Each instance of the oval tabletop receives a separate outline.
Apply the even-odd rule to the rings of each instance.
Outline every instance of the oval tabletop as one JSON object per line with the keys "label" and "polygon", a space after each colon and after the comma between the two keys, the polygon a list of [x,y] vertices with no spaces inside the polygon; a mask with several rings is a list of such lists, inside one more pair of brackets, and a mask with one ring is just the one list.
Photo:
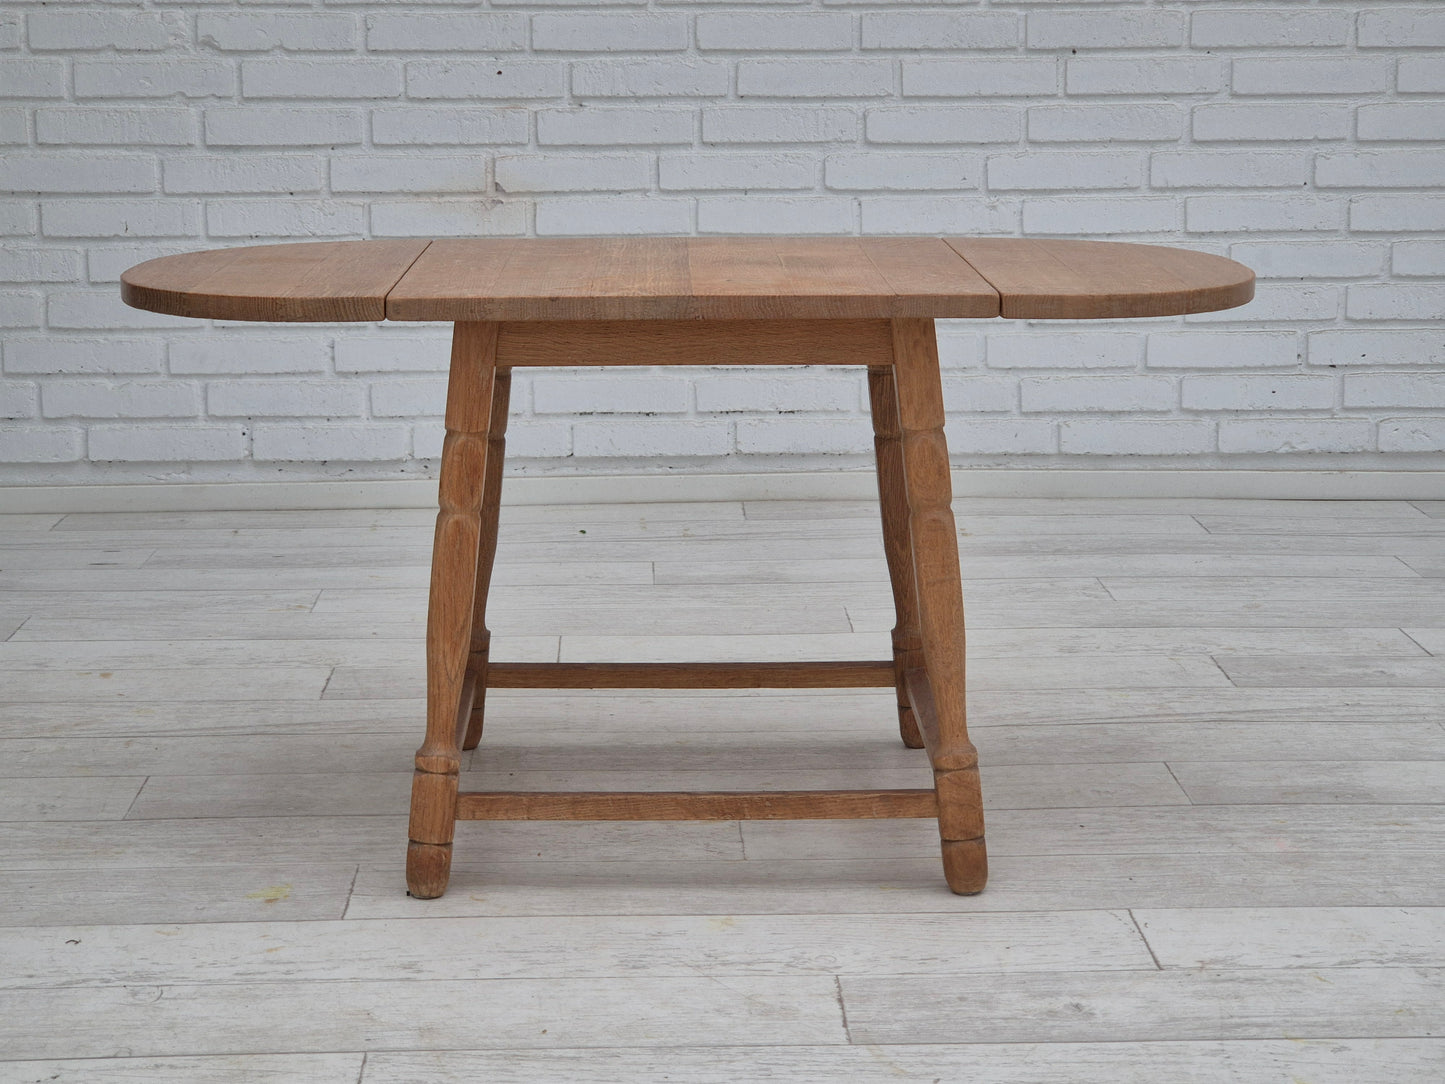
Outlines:
{"label": "oval tabletop", "polygon": [[319,242],[242,247],[163,257],[132,267],[122,277],[122,298],[130,306],[178,316],[257,321],[468,321],[713,319],[947,318],[1086,319],[1164,316],[1211,311],[1243,305],[1254,295],[1254,275],[1247,267],[1223,257],[1164,246],[1111,242],[993,238],[757,238],[651,238],[501,239]]}

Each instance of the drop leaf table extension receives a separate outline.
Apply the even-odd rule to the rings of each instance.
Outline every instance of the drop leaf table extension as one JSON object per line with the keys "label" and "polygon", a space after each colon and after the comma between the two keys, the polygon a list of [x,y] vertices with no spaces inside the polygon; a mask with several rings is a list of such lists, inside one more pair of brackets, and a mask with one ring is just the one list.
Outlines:
{"label": "drop leaf table extension", "polygon": [[[415,759],[406,878],[411,895],[432,898],[446,891],[457,819],[640,820],[937,817],[946,881],[954,893],[978,893],[987,877],[979,771],[964,719],[964,620],[934,319],[1114,319],[1204,312],[1242,305],[1254,295],[1250,269],[1222,257],[1161,246],[1103,242],[988,238],[769,238],[752,237],[349,241],[241,247],[165,257],[130,268],[122,278],[123,299],[133,307],[180,316],[245,321],[446,321],[454,324],[427,624],[426,735]],[[522,366],[758,365],[859,365],[867,368],[885,551],[896,608],[892,658],[873,662],[638,664],[489,663],[485,608],[496,543],[511,368]],[[495,688],[805,688],[894,686],[902,741],[930,758],[934,788],[903,790],[714,792],[459,792],[459,754],[481,740],[485,692]]]}

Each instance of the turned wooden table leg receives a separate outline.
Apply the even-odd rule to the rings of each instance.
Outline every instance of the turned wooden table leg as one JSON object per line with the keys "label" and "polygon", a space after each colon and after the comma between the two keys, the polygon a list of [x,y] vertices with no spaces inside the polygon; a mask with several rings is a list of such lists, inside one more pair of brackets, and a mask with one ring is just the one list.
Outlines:
{"label": "turned wooden table leg", "polygon": [[485,613],[496,550],[510,392],[511,374],[509,369],[496,369],[494,377],[480,520],[480,539],[478,551],[468,670],[473,690],[470,712],[462,748],[466,750],[476,749],[482,735],[489,659],[490,632],[485,623]]}
{"label": "turned wooden table leg", "polygon": [[981,892],[987,878],[981,793],[975,752],[966,730],[963,606],[956,531],[951,508],[951,485],[944,429],[945,418],[933,322],[924,318],[892,321],[903,462],[923,652],[931,719],[920,719],[927,734],[937,793],[944,870],[950,888],[961,895]]}
{"label": "turned wooden table leg", "polygon": [[924,744],[909,701],[904,674],[924,666],[918,615],[903,465],[896,385],[892,365],[869,366],[868,377],[884,548],[895,605],[896,622],[892,632],[892,642],[900,737],[907,748],[922,748]]}
{"label": "turned wooden table leg", "polygon": [[446,431],[440,470],[438,514],[433,553],[427,632],[427,722],[425,739],[415,758],[407,863],[407,882],[410,895],[428,899],[442,895],[448,883],[457,806],[461,732],[469,707],[464,701],[477,570],[497,334],[495,323],[457,323],[454,329],[445,421]]}

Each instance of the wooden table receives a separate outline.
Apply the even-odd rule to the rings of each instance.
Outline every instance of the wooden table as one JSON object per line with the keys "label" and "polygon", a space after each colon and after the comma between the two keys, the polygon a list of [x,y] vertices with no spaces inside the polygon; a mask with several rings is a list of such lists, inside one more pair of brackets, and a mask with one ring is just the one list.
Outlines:
{"label": "wooden table", "polygon": [[[1230,308],[1254,296],[1250,269],[1222,257],[1158,246],[1078,241],[930,238],[641,238],[637,239],[369,241],[255,246],[166,257],[138,265],[122,276],[122,298],[134,307],[181,316],[253,321],[453,321],[454,326],[427,626],[427,714],[425,740],[416,754],[406,880],[412,896],[439,897],[447,888],[456,820],[640,820],[937,817],[947,884],[956,894],[980,892],[987,876],[978,758],[965,728],[964,619],[934,318],[1084,319],[1162,316]],[[892,659],[869,662],[638,664],[489,663],[485,608],[496,542],[510,376],[514,366],[856,364],[868,370],[884,543],[896,609]],[[935,782],[931,789],[779,792],[459,792],[460,751],[479,744],[488,688],[805,688],[894,686],[902,741],[927,752]]]}

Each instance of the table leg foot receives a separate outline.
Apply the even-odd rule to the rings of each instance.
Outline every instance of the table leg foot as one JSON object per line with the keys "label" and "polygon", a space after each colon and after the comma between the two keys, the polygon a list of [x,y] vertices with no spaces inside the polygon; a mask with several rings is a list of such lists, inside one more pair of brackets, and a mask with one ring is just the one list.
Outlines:
{"label": "table leg foot", "polygon": [[442,896],[446,890],[449,880],[452,851],[452,844],[434,844],[409,841],[406,868],[407,893],[414,898],[430,899]]}
{"label": "table leg foot", "polygon": [[413,777],[406,871],[409,894],[421,898],[434,898],[444,894],[448,881],[456,816],[459,776],[456,764],[439,763],[427,765],[440,770],[425,770],[420,764]]}
{"label": "table leg foot", "polygon": [[953,893],[961,895],[971,895],[980,893],[986,885],[988,873],[985,840],[981,838],[967,840],[942,840],[942,861],[947,884]]}
{"label": "table leg foot", "polygon": [[983,889],[987,879],[987,869],[979,769],[975,766],[958,769],[935,769],[934,777],[939,809],[939,824],[945,876],[950,889],[957,894],[975,894]]}

